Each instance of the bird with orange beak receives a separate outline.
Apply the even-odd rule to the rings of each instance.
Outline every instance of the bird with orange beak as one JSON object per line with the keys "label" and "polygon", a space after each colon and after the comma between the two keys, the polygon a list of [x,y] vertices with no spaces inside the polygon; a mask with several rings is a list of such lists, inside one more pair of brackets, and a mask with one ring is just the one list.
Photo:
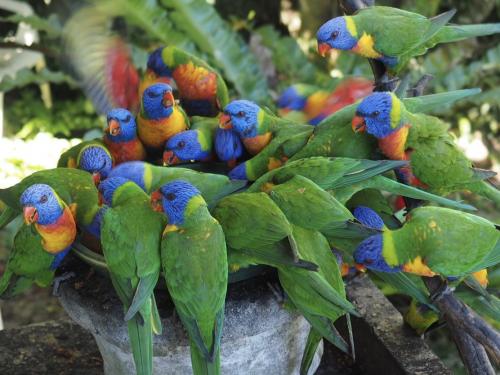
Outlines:
{"label": "bird with orange beak", "polygon": [[112,155],[110,153],[104,146],[97,144],[91,144],[82,148],[77,158],[77,168],[84,170],[92,174],[93,181],[97,187],[101,180],[106,179],[114,164]]}
{"label": "bird with orange beak", "polygon": [[189,121],[187,116],[184,112],[181,107],[176,104],[172,91],[171,86],[163,83],[157,83],[147,88],[144,92],[141,102],[141,110],[137,118],[139,137],[143,144],[153,152],[162,150],[167,140],[176,134],[189,128]]}
{"label": "bird with orange beak", "polygon": [[123,108],[115,108],[110,111],[107,116],[107,126],[103,138],[105,144],[113,156],[116,165],[124,162],[138,160],[144,160],[146,157],[146,152],[144,147],[137,134],[137,127],[135,119],[131,112]]}
{"label": "bird with orange beak", "polygon": [[42,238],[42,246],[49,253],[56,254],[68,251],[70,246],[74,241],[77,233],[74,215],[71,209],[57,194],[48,184],[34,184],[27,188],[22,194],[20,199],[20,203],[23,209],[23,214],[24,220],[27,225],[33,225]]}

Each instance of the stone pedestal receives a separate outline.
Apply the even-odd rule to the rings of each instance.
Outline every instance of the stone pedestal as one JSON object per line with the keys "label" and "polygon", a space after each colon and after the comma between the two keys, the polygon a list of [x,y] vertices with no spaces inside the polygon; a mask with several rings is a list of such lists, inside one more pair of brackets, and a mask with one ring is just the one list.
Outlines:
{"label": "stone pedestal", "polygon": [[[300,316],[285,310],[266,283],[270,282],[275,283],[273,279],[257,278],[229,285],[226,302],[224,327],[221,348],[221,365],[223,374],[267,375],[286,375],[299,374],[300,363],[309,328],[308,323]],[[79,280],[62,284],[60,291],[60,301],[71,318],[94,336],[104,361],[104,370],[107,375],[116,375],[135,374],[132,356],[130,352],[126,326],[123,320],[123,310],[108,279],[95,274],[90,278],[84,281]],[[190,352],[187,337],[168,297],[167,291],[157,291],[156,297],[162,319],[163,334],[154,338],[154,374],[191,374]],[[313,374],[320,362],[322,351],[320,346],[310,373]]]}

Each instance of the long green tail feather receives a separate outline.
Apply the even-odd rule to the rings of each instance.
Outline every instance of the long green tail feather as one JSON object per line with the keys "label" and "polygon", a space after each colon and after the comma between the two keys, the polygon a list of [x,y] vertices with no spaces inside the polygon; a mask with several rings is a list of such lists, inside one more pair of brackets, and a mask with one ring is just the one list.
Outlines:
{"label": "long green tail feather", "polygon": [[193,375],[220,375],[220,353],[218,352],[214,353],[214,360],[212,361],[207,360],[206,356],[201,353],[196,344],[191,339],[190,343],[191,355],[191,361],[192,365]]}
{"label": "long green tail feather", "polygon": [[491,35],[495,34],[500,33],[500,23],[491,23],[489,24],[463,25],[452,25],[446,26],[439,31],[433,39],[432,42],[439,43],[445,43],[454,42],[474,37]]}
{"label": "long green tail feather", "polygon": [[494,185],[487,181],[482,181],[477,183],[470,186],[470,190],[490,200],[494,203],[497,208],[500,208],[500,190],[495,187]]}
{"label": "long green tail feather", "polygon": [[455,102],[480,93],[482,89],[478,88],[474,88],[470,89],[467,89],[451,91],[441,93],[408,98],[403,99],[403,102],[407,110],[413,113],[419,113],[417,112],[427,113],[435,110],[440,109],[444,106],[449,105]]}
{"label": "long green tail feather", "polygon": [[236,253],[241,254],[244,258],[248,257],[254,264],[260,264],[274,267],[287,266],[291,266],[306,269],[311,271],[315,271],[319,268],[316,264],[302,259],[295,261],[291,255],[289,246],[282,246],[276,245],[269,249],[233,250]]}
{"label": "long green tail feather", "polygon": [[366,187],[370,187],[411,198],[430,201],[452,208],[470,211],[476,211],[477,209],[473,206],[448,199],[407,185],[402,184],[398,182],[382,176],[375,176],[375,177],[365,182]]}
{"label": "long green tail feather", "polygon": [[333,185],[326,187],[329,189],[335,189],[344,187],[352,185],[397,168],[407,165],[408,163],[407,161],[395,160],[382,160],[378,161],[366,160],[362,160],[362,164],[364,167],[364,169],[359,169],[356,167],[356,171],[347,173],[341,178],[336,181]]}
{"label": "long green tail feather", "polygon": [[300,367],[300,375],[307,375],[308,373],[318,347],[323,337],[315,329],[311,327],[309,331],[308,337],[306,343],[303,354]]}
{"label": "long green tail feather", "polygon": [[[152,312],[149,310],[149,314],[144,313],[143,316],[146,318],[142,320],[139,313],[132,319],[127,322],[128,331],[130,343],[136,368],[137,375],[152,375],[153,371],[153,345],[152,326],[150,317]],[[151,305],[148,309],[151,310]]]}
{"label": "long green tail feather", "polygon": [[431,25],[426,33],[423,37],[422,39],[424,40],[428,40],[438,33],[451,19],[455,14],[457,9],[453,9],[438,15],[430,19]]}
{"label": "long green tail feather", "polygon": [[159,276],[159,268],[156,272],[145,277],[140,278],[139,282],[137,287],[131,304],[124,318],[125,322],[126,321],[130,320],[141,308],[146,301],[149,300],[152,293],[157,283]]}
{"label": "long green tail feather", "polygon": [[483,269],[491,267],[496,265],[500,263],[500,239],[496,244],[494,248],[485,257],[482,261],[471,270],[470,269],[469,273],[473,273]]}
{"label": "long green tail feather", "polygon": [[308,274],[308,278],[310,282],[311,287],[315,289],[317,293],[318,293],[323,297],[330,303],[343,310],[355,316],[359,317],[360,315],[355,309],[351,302],[350,302],[336,290],[320,275],[316,273],[312,272]]}
{"label": "long green tail feather", "polygon": [[155,298],[154,293],[154,291],[151,295],[152,312],[151,316],[152,320],[152,325],[153,333],[157,335],[161,335],[162,333],[162,324]]}

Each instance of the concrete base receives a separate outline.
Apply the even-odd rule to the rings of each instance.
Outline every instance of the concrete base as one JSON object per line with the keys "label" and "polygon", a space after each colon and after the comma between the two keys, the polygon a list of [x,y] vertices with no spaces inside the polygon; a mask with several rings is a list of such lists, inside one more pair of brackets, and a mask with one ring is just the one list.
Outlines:
{"label": "concrete base", "polygon": [[[269,375],[288,375],[299,374],[300,363],[309,328],[308,323],[300,316],[285,310],[268,287],[266,279],[259,278],[230,285],[226,302],[224,327],[221,348],[222,374]],[[123,321],[123,310],[108,279],[94,274],[89,280],[62,284],[60,291],[60,301],[71,318],[94,336],[104,361],[104,370],[107,375],[117,375],[136,374],[129,346],[126,326]],[[187,338],[181,323],[177,317],[165,291],[159,291],[156,296],[162,318],[163,334],[154,338],[154,374],[192,374],[190,354]],[[313,374],[319,365],[323,350],[322,345],[318,350],[309,374]]]}

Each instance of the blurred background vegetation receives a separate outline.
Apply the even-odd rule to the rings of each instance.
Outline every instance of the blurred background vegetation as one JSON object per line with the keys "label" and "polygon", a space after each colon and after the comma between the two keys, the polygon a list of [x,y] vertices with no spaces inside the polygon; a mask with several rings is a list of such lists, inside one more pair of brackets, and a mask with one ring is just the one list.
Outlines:
{"label": "blurred background vegetation", "polygon": [[[123,38],[131,48],[133,62],[143,73],[148,52],[161,44],[176,44],[205,59],[219,69],[227,81],[233,96],[247,98],[272,107],[280,91],[292,83],[303,82],[312,83],[324,88],[333,87],[339,78],[350,75],[372,76],[367,61],[348,53],[334,55],[328,60],[319,58],[316,52],[315,33],[320,24],[341,13],[336,0],[106,0],[83,2],[55,0],[31,0],[27,2],[35,13],[20,15],[0,8],[2,31],[0,46],[0,95],[4,95],[3,137],[0,141],[0,184],[7,185],[33,170],[54,166],[59,152],[94,129],[101,129],[104,124],[103,114],[98,113],[82,88],[81,79],[63,47],[71,37],[81,38],[84,43],[94,43],[91,38],[87,39],[82,25],[82,35],[68,35],[64,25],[83,6],[93,6],[93,22]],[[479,95],[436,113],[451,125],[459,144],[478,167],[500,171],[500,148],[499,125],[500,99],[500,37],[494,36],[436,47],[425,56],[412,60],[407,72],[412,83],[426,73],[435,76],[425,91],[430,93],[478,86],[484,91]],[[452,21],[460,23],[498,22],[500,17],[500,0],[378,0],[376,5],[389,5],[431,16],[453,8],[459,10]],[[433,335],[432,340],[440,355],[449,358],[448,363],[460,367],[452,346],[443,334]],[[54,316],[54,304],[47,304],[50,313],[26,314],[9,324],[24,324]],[[480,207],[483,215],[498,222],[500,213],[480,202],[472,202]],[[35,64],[24,64],[22,57],[24,52],[35,52],[39,58]],[[490,287],[495,294],[500,283],[499,272],[495,269]],[[20,29],[33,33],[30,38],[19,38]],[[5,305],[7,316],[15,305]],[[0,258],[7,253],[0,251]]]}

